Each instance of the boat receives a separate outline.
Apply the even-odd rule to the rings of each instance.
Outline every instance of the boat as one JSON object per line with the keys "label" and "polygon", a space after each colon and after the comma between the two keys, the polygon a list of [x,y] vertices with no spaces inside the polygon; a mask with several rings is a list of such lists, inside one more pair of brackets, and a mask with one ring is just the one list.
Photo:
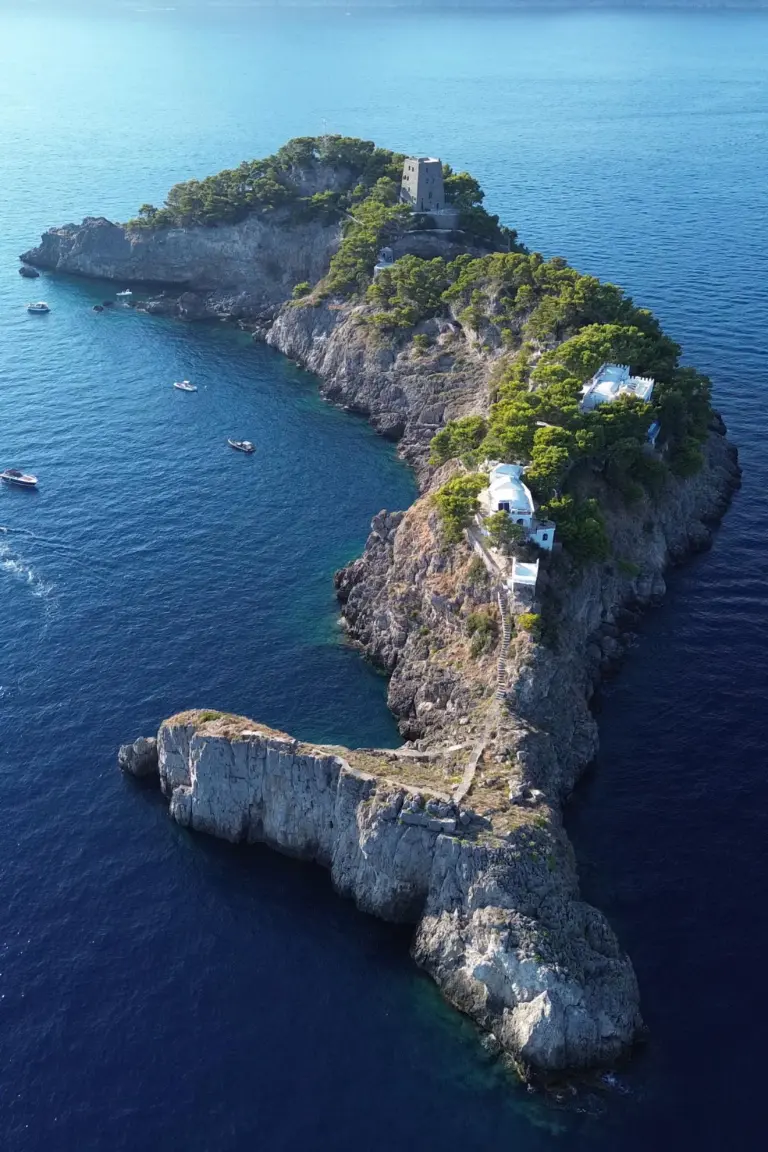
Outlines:
{"label": "boat", "polygon": [[43,302],[39,302],[35,303],[31,303],[27,305],[27,312],[35,314],[42,314],[49,313],[51,310],[47,303]]}
{"label": "boat", "polygon": [[10,485],[27,488],[35,488],[38,482],[37,477],[30,474],[26,474],[15,468],[10,468],[0,473],[0,480]]}
{"label": "boat", "polygon": [[128,289],[116,293],[116,297],[129,297],[133,295],[132,290]]}
{"label": "boat", "polygon": [[245,453],[250,454],[255,451],[255,447],[252,442],[245,440],[239,441],[228,438],[228,445],[234,449]]}
{"label": "boat", "polygon": [[187,380],[179,382],[174,382],[173,387],[179,390],[187,392],[196,392],[198,388]]}

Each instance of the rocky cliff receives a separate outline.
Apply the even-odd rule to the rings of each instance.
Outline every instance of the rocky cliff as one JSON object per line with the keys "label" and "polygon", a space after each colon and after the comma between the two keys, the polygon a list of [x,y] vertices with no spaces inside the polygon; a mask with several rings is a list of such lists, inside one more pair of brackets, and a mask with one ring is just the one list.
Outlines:
{"label": "rocky cliff", "polygon": [[[523,809],[514,826],[497,831],[491,816],[455,805],[444,793],[453,764],[449,758],[311,747],[240,717],[194,712],[176,716],[161,727],[157,744],[157,770],[174,819],[184,826],[239,842],[260,842],[329,869],[338,892],[353,898],[361,909],[387,919],[417,924],[412,953],[452,1002],[493,1033],[523,1071],[565,1069],[614,1060],[634,1036],[640,1021],[634,972],[600,913],[579,901],[572,855],[563,834]],[[124,766],[136,760],[129,747],[121,752]]]}
{"label": "rocky cliff", "polygon": [[148,229],[115,224],[103,218],[88,218],[80,224],[51,229],[43,235],[40,245],[23,254],[21,259],[29,264],[50,270],[131,283],[163,286],[197,294],[199,315],[225,312],[235,316],[251,316],[267,306],[287,300],[296,282],[317,280],[327,271],[328,263],[340,240],[339,224],[324,224],[318,221],[296,222],[288,211],[278,211],[267,216],[252,215],[237,223],[204,227]]}

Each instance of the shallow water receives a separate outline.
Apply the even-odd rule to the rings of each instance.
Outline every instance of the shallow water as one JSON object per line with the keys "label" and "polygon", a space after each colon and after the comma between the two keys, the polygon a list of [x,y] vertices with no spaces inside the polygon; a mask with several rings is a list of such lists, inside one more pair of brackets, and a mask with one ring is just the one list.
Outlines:
{"label": "shallow water", "polygon": [[[765,521],[766,231],[767,19],[759,15],[650,13],[271,13],[240,10],[14,10],[0,1],[0,456],[40,473],[40,493],[2,491],[0,499],[0,658],[0,880],[0,1031],[4,1046],[0,1140],[5,1149],[309,1148],[607,1148],[756,1146],[764,1018],[761,963],[768,941],[765,907]],[[339,641],[330,574],[361,549],[373,513],[410,502],[414,483],[391,449],[361,422],[320,402],[312,377],[233,332],[90,308],[112,288],[49,276],[34,284],[17,277],[14,259],[46,226],[96,212],[123,218],[179,180],[273,150],[289,136],[328,129],[442,157],[482,178],[490,205],[532,245],[627,286],[685,345],[687,358],[710,373],[747,473],[713,551],[673,576],[667,604],[648,618],[629,665],[604,697],[601,759],[569,811],[587,896],[606,908],[637,965],[652,1042],[621,1078],[626,1091],[584,1101],[585,1113],[544,1108],[485,1063],[474,1035],[409,964],[406,937],[336,899],[324,874],[261,851],[240,852],[174,827],[155,793],[119,778],[114,749],[181,706],[238,709],[309,739],[395,743],[382,679]],[[252,459],[226,449],[229,434],[256,440]],[[23,303],[41,296],[54,308],[50,317],[28,317]],[[170,388],[182,375],[201,386],[194,396]]]}

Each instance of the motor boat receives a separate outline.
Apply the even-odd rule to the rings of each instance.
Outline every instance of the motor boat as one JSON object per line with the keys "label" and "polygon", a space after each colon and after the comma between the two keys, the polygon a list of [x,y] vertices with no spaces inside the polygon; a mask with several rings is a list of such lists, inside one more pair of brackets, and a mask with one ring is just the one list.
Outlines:
{"label": "motor boat", "polygon": [[128,289],[116,293],[116,297],[130,297],[133,295],[132,290]]}
{"label": "motor boat", "polygon": [[35,488],[38,483],[37,477],[30,474],[26,474],[15,468],[10,468],[0,473],[0,480],[10,485],[27,488]]}
{"label": "motor boat", "polygon": [[196,392],[198,388],[187,380],[179,382],[174,382],[173,387],[179,390],[187,392]]}
{"label": "motor boat", "polygon": [[44,302],[38,302],[36,303],[31,303],[27,305],[27,312],[35,314],[45,314],[51,311],[50,307]]}
{"label": "motor boat", "polygon": [[227,442],[229,446],[236,450],[249,454],[253,453],[255,450],[253,443],[247,440],[234,440],[230,438]]}

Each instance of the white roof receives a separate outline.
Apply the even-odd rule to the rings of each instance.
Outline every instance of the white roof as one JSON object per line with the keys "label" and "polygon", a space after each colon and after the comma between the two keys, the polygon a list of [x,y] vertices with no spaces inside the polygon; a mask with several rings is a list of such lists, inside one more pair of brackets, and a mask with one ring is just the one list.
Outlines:
{"label": "white roof", "polygon": [[501,464],[496,466],[491,470],[489,487],[491,502],[494,507],[501,502],[509,502],[511,512],[518,512],[524,515],[534,515],[534,504],[532,496],[529,490],[522,481],[522,466],[509,464]]}
{"label": "white roof", "polygon": [[655,382],[651,377],[637,377],[630,375],[630,366],[611,363],[604,363],[583,389],[582,408],[589,409],[605,402],[610,402],[622,395],[633,395],[644,402],[650,400]]}

